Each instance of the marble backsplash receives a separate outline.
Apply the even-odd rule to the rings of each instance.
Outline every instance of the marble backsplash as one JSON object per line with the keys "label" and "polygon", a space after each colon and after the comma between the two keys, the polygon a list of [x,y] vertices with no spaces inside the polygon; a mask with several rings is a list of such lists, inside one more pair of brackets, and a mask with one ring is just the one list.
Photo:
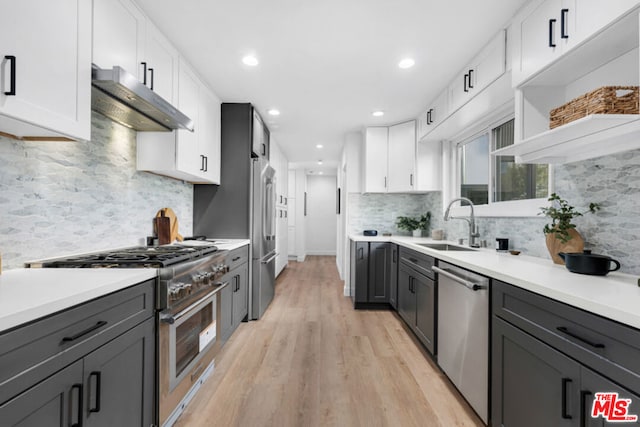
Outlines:
{"label": "marble backsplash", "polygon": [[[581,211],[585,211],[590,202],[601,203],[602,209],[596,214],[588,214],[573,220],[585,240],[585,247],[596,253],[608,255],[620,261],[622,265],[621,271],[632,274],[640,274],[640,164],[640,149],[628,152],[568,164],[555,166],[554,183],[555,191]],[[396,215],[416,215],[427,210],[433,213],[432,228],[444,228],[447,239],[454,240],[468,236],[467,222],[454,220],[446,222],[442,221],[441,193],[430,193],[425,195],[350,194],[349,206],[351,219],[348,230],[352,233],[361,233],[363,229],[370,228],[397,233],[391,218]],[[528,255],[550,259],[542,230],[548,219],[541,216],[521,218],[489,217],[477,218],[481,241],[486,239],[489,246],[494,247],[496,237],[509,237],[510,248],[517,249]]]}
{"label": "marble backsplash", "polygon": [[180,234],[192,235],[193,185],[179,181],[136,170],[136,132],[94,113],[92,117],[92,140],[88,142],[26,142],[0,137],[0,250],[4,269],[21,267],[24,261],[73,253],[142,244],[145,237],[152,234],[152,219],[160,208],[171,206],[179,218]]}

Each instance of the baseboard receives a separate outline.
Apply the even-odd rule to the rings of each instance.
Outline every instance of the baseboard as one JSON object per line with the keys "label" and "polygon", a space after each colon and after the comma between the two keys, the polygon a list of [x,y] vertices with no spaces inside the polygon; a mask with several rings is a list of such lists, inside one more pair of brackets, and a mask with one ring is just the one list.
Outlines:
{"label": "baseboard", "polygon": [[306,253],[305,255],[300,255],[297,257],[297,261],[300,262],[304,262],[306,257]]}
{"label": "baseboard", "polygon": [[348,286],[345,282],[344,290],[343,292],[345,297],[349,297],[350,295],[350,291]]}
{"label": "baseboard", "polygon": [[336,251],[309,251],[308,250],[307,255],[312,256],[336,256]]}

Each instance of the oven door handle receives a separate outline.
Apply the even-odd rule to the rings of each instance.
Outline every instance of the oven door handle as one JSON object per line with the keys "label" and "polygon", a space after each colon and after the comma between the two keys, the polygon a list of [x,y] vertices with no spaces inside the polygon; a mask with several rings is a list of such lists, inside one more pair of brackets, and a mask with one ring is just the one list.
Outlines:
{"label": "oven door handle", "polygon": [[229,285],[228,281],[223,282],[219,282],[215,290],[213,290],[183,310],[176,314],[172,314],[170,310],[165,310],[160,312],[159,321],[169,324],[173,324],[194,309],[199,305],[203,303],[212,296],[220,290]]}

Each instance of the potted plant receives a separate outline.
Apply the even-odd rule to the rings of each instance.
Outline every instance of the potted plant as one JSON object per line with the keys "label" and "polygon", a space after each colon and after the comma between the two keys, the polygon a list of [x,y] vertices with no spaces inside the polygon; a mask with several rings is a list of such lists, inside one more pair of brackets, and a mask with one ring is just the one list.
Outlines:
{"label": "potted plant", "polygon": [[587,213],[595,213],[600,209],[600,205],[596,203],[591,202],[587,211],[579,212],[565,200],[561,198],[558,194],[552,193],[547,200],[551,202],[551,206],[541,208],[541,213],[552,219],[551,223],[545,225],[543,231],[546,237],[546,245],[555,264],[564,264],[564,261],[558,255],[559,252],[582,252],[584,248],[584,241],[582,237],[576,230],[576,225],[572,223],[573,219]]}
{"label": "potted plant", "polygon": [[407,231],[412,232],[414,237],[420,237],[422,234],[422,230],[428,230],[430,225],[431,215],[430,211],[426,213],[419,217],[398,216],[397,220],[396,225],[398,229]]}

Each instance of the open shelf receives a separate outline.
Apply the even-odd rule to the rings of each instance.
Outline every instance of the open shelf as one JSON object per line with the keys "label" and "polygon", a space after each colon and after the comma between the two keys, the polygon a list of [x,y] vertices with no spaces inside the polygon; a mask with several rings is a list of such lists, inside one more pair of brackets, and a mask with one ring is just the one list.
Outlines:
{"label": "open shelf", "polygon": [[510,156],[517,156],[518,163],[537,163],[541,164],[554,163],[568,163],[629,150],[640,148],[640,115],[623,114],[625,115],[601,114],[588,116],[551,130],[546,131],[507,147],[492,152],[493,155]]}

